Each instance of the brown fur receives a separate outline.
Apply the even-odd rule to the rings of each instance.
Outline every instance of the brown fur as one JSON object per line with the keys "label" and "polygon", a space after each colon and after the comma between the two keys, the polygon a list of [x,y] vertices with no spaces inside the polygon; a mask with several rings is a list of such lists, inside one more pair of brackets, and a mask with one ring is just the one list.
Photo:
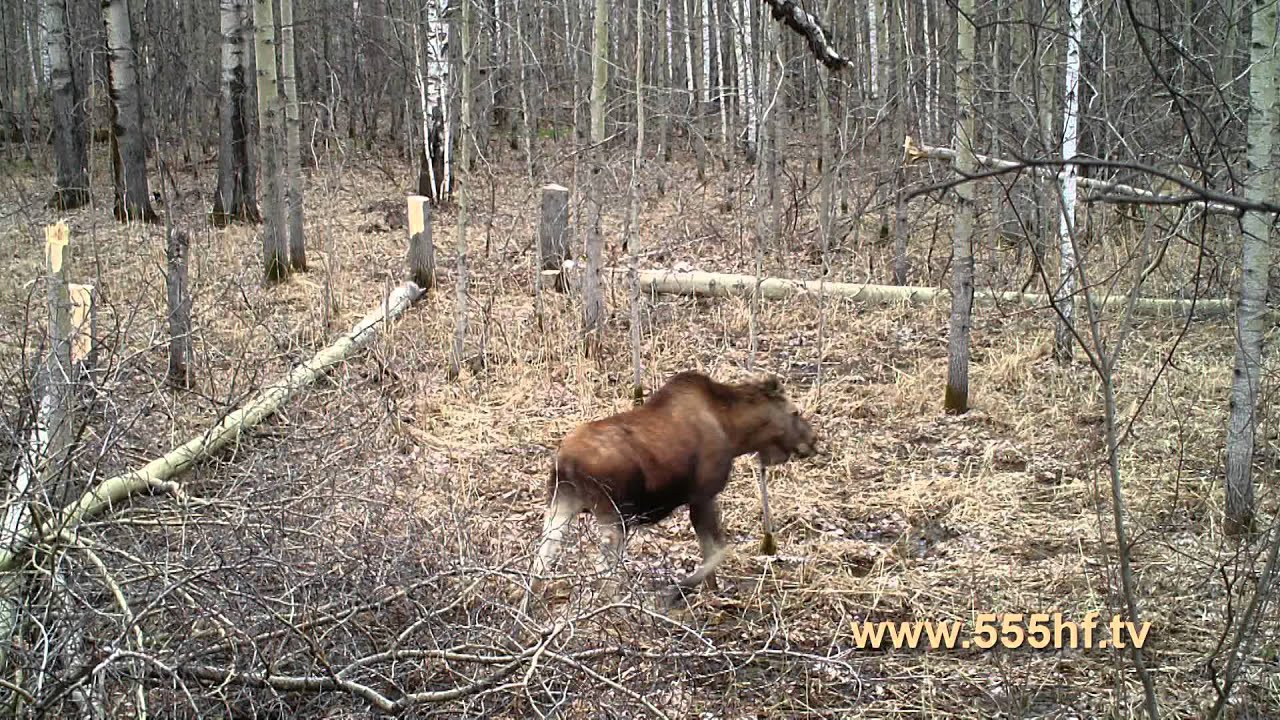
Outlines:
{"label": "brown fur", "polygon": [[611,565],[619,558],[628,527],[658,523],[686,504],[703,554],[703,565],[678,585],[692,588],[704,580],[715,586],[714,568],[722,559],[725,542],[715,498],[726,487],[735,457],[755,452],[762,464],[777,465],[795,456],[808,457],[815,453],[816,437],[809,423],[784,395],[776,378],[734,385],[719,383],[698,372],[681,372],[672,378],[640,407],[578,426],[561,441],[547,485],[547,506],[542,544],[534,563],[531,593],[537,590],[542,575],[559,552],[565,526],[581,512],[592,512],[607,538],[602,564]]}

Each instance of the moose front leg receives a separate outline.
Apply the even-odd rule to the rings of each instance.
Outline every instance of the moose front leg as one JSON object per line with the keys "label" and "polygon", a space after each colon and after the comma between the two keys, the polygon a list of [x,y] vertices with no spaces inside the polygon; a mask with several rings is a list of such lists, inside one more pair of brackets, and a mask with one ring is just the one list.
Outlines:
{"label": "moose front leg", "polygon": [[712,590],[717,589],[716,570],[726,554],[726,539],[720,521],[718,509],[714,499],[692,501],[689,505],[690,520],[698,540],[702,556],[702,562],[698,569],[677,583],[671,590],[669,600],[673,601],[679,598],[685,590],[694,588],[705,581]]}

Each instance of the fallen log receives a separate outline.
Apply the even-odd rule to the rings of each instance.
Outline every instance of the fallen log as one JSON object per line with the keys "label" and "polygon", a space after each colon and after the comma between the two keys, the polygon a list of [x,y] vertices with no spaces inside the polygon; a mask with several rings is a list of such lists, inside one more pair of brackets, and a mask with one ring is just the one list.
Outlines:
{"label": "fallen log", "polygon": [[[759,281],[760,296],[765,299],[782,299],[799,295],[824,293],[860,302],[924,304],[950,296],[949,289],[920,286],[898,286],[761,277]],[[713,297],[749,297],[757,279],[755,275],[707,272],[703,271],[639,270],[638,275],[642,292]],[[1052,299],[1046,294],[978,289],[974,293],[974,302],[1030,306],[1049,309]],[[1155,298],[1137,298],[1134,308],[1135,314],[1150,316],[1169,316],[1184,315],[1193,308],[1192,300]],[[1199,299],[1194,301],[1194,312],[1203,317],[1229,315],[1234,311],[1235,301],[1231,299]],[[1123,308],[1130,302],[1127,295],[1094,296],[1093,305],[1102,308]],[[626,269],[609,268],[602,271],[602,279],[626,281]],[[542,274],[550,278],[560,271],[546,269]]]}
{"label": "fallen log", "polygon": [[[105,480],[62,509],[47,525],[44,531],[51,538],[74,528],[82,521],[134,495],[157,490],[180,493],[181,488],[170,479],[184,472],[200,460],[240,437],[242,432],[258,424],[323,374],[332,366],[345,360],[368,345],[377,335],[378,327],[397,317],[422,295],[422,289],[413,282],[406,282],[391,293],[380,307],[368,314],[347,333],[282,379],[260,390],[256,395],[205,432],[140,468]],[[0,572],[12,570],[17,557],[29,544],[35,530],[28,523],[19,530],[8,546],[0,549]]]}

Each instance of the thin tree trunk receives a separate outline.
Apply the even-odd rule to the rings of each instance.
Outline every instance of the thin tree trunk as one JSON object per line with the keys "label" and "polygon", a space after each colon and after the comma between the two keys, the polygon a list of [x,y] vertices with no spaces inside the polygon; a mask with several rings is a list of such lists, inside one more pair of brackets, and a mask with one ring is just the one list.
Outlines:
{"label": "thin tree trunk", "polygon": [[[1037,33],[1036,51],[1040,56],[1037,80],[1039,85],[1038,101],[1039,113],[1040,146],[1046,154],[1053,147],[1054,125],[1054,104],[1057,97],[1055,93],[1056,50],[1053,41],[1057,27],[1057,14],[1056,3],[1051,0],[1043,0],[1044,23],[1047,27],[1046,31]],[[1037,235],[1033,235],[1033,262],[1040,263],[1046,256],[1054,235],[1053,214],[1048,208],[1059,206],[1058,191],[1053,188],[1053,183],[1035,178],[1035,182],[1041,186],[1039,194],[1042,200],[1039,206],[1040,222]]]}
{"label": "thin tree trunk", "polygon": [[734,52],[737,69],[739,113],[740,118],[745,124],[746,135],[745,146],[746,155],[749,161],[754,162],[758,151],[759,112],[758,99],[755,91],[754,80],[751,26],[748,11],[752,5],[743,0],[730,0],[730,5],[735,34]]}
{"label": "thin tree trunk", "polygon": [[938,119],[936,115],[937,101],[937,92],[935,80],[939,71],[937,67],[935,45],[933,41],[930,25],[930,0],[920,0],[921,9],[920,14],[922,24],[924,43],[925,69],[925,86],[924,109],[922,121],[922,131],[932,136],[938,132]]}
{"label": "thin tree trunk", "polygon": [[[1226,510],[1226,530],[1231,534],[1249,533],[1254,525],[1254,493],[1252,471],[1259,389],[1262,373],[1262,343],[1265,330],[1266,299],[1271,258],[1271,218],[1261,213],[1247,212],[1243,219],[1242,277],[1237,312],[1237,342],[1227,430],[1225,486]],[[1276,179],[1275,162],[1272,156],[1273,136],[1277,121],[1276,56],[1277,7],[1271,0],[1255,0],[1252,22],[1250,88],[1251,109],[1248,116],[1247,159],[1250,175],[1245,191],[1247,199],[1260,202],[1272,200]]]}
{"label": "thin tree trunk", "polygon": [[[712,32],[718,30],[711,7],[713,0],[701,0],[702,10],[700,21],[701,39],[700,45],[701,49],[700,63],[701,67],[701,81],[702,101],[705,106],[711,102],[710,86],[711,80],[711,52]],[[719,53],[719,43],[717,43],[717,53]],[[717,63],[723,62],[717,58]],[[691,0],[696,4],[698,0]]]}
{"label": "thin tree trunk", "polygon": [[41,5],[41,19],[45,29],[52,95],[54,134],[53,138],[56,169],[55,191],[47,205],[60,210],[70,210],[89,203],[88,158],[86,144],[85,108],[81,99],[69,50],[70,38],[66,0],[44,0]]}
{"label": "thin tree trunk", "polygon": [[644,81],[644,26],[645,0],[636,0],[636,33],[637,39],[635,57],[636,141],[630,180],[627,242],[630,295],[630,340],[633,368],[633,401],[638,405],[643,403],[644,396],[641,339],[641,296],[639,283],[636,275],[640,242],[638,220],[640,200],[639,172],[643,167],[645,124]]}
{"label": "thin tree trunk", "polygon": [[151,206],[146,167],[146,142],[143,134],[142,101],[135,58],[134,41],[127,0],[103,0],[102,9],[106,31],[112,115],[112,156],[115,185],[114,217],[123,222],[138,220],[157,222],[158,218]]}
{"label": "thin tree trunk", "polygon": [[[1060,262],[1059,267],[1059,285],[1055,302],[1059,314],[1055,334],[1054,356],[1059,362],[1065,364],[1071,360],[1073,343],[1072,325],[1075,307],[1075,276],[1077,268],[1075,237],[1076,181],[1077,169],[1076,165],[1068,164],[1062,170],[1059,237]],[[1076,155],[1078,137],[1081,36],[1083,15],[1083,0],[1070,0],[1068,24],[1063,121],[1063,137],[1061,147],[1061,158],[1070,159]]]}
{"label": "thin tree trunk", "polygon": [[726,96],[725,83],[725,61],[723,36],[720,32],[720,26],[719,3],[705,0],[710,6],[712,13],[709,21],[717,39],[716,46],[716,96],[719,109],[722,147],[726,152],[721,154],[722,163],[727,170],[729,142],[728,105]]}
{"label": "thin tree trunk", "polygon": [[[962,414],[969,409],[968,394],[970,327],[973,298],[973,269],[972,240],[975,210],[973,184],[966,182],[956,187],[957,205],[954,221],[952,283],[952,307],[949,326],[948,375],[943,408],[949,413]],[[973,147],[975,124],[973,106],[976,99],[974,72],[976,28],[973,23],[975,0],[958,0],[957,25],[956,97],[957,113],[955,132],[956,157],[955,166],[957,174],[968,175],[976,173],[977,165]]]}
{"label": "thin tree trunk", "polygon": [[[419,171],[418,194],[429,197],[437,204],[452,191],[452,138],[449,108],[450,82],[446,44],[449,33],[447,20],[442,18],[437,0],[428,0],[423,6],[426,41],[423,50],[425,57],[425,79],[418,80],[422,113],[424,142]],[[418,73],[423,73],[420,65]]]}
{"label": "thin tree trunk", "polygon": [[[894,239],[893,272],[894,284],[907,285],[909,272],[908,253],[907,207],[903,197],[906,178],[905,165],[900,154],[895,166],[893,183],[894,197],[894,211],[893,234]],[[890,50],[895,97],[893,105],[893,133],[892,142],[887,143],[888,149],[896,153],[898,143],[907,133],[907,84],[903,66],[906,58],[910,57],[909,52],[905,51],[904,34],[891,33]],[[893,0],[888,1],[892,9]]]}
{"label": "thin tree trunk", "polygon": [[608,0],[595,0],[595,8],[593,22],[592,65],[592,80],[590,98],[590,120],[591,124],[590,139],[593,144],[599,144],[605,140],[607,83],[608,77],[609,41],[607,18],[610,11]]}
{"label": "thin tree trunk", "polygon": [[300,163],[300,120],[294,38],[293,0],[280,0],[282,49],[281,56],[282,75],[285,106],[284,110],[286,162],[286,196],[289,257],[292,269],[306,272],[307,266],[303,220],[303,188]]}
{"label": "thin tree trunk", "polygon": [[281,172],[279,155],[280,137],[280,103],[276,66],[274,14],[271,0],[254,0],[255,46],[260,137],[262,148],[262,170],[265,180],[264,220],[262,242],[265,281],[269,284],[283,280],[288,275],[287,250],[281,191]]}
{"label": "thin tree trunk", "polygon": [[877,15],[877,0],[866,0],[867,13],[869,68],[870,98],[873,102],[880,97],[880,72],[879,23]]}
{"label": "thin tree trunk", "polygon": [[[468,270],[467,226],[471,192],[465,179],[458,189],[458,217],[456,226],[455,273],[456,294],[455,317],[455,330],[450,368],[450,378],[459,378],[464,358],[467,329],[468,285],[469,281]],[[460,122],[461,147],[460,160],[461,172],[470,176],[473,113],[472,92],[472,48],[473,16],[472,2],[464,2],[462,7],[460,60],[461,70],[461,99]]]}
{"label": "thin tree trunk", "polygon": [[528,70],[528,62],[525,45],[524,24],[524,8],[518,1],[513,9],[516,37],[516,60],[519,64],[518,71],[519,92],[521,105],[521,130],[526,157],[526,173],[531,181],[536,175],[535,159],[534,155],[537,124],[537,118],[533,116],[530,98],[531,91],[529,87],[530,77]]}
{"label": "thin tree trunk", "polygon": [[602,153],[597,149],[593,154],[589,172],[587,206],[590,213],[585,240],[585,265],[582,282],[583,312],[583,349],[586,357],[598,356],[597,350],[601,343],[599,335],[602,331],[604,309],[601,277],[603,262],[602,216],[603,212],[603,185]]}
{"label": "thin tree trunk", "polygon": [[[675,84],[673,31],[670,2],[660,3],[658,12],[666,32],[667,43],[657,42],[657,52],[656,75],[665,81],[665,89],[657,96],[661,99],[660,106],[656,108],[655,118],[658,125],[657,155],[663,162],[670,162],[672,155],[669,133],[670,119],[674,104],[674,88]],[[642,35],[637,29],[637,45],[642,44]],[[637,105],[637,118],[643,114],[642,109]],[[665,180],[663,180],[660,189],[665,187]],[[642,55],[641,51],[637,48],[637,54]],[[637,94],[637,104],[641,100]],[[694,97],[691,90],[691,102]],[[638,135],[642,129],[637,128]]]}
{"label": "thin tree trunk", "polygon": [[254,169],[250,162],[250,150],[246,82],[247,61],[246,52],[246,20],[243,0],[221,0],[220,12],[222,37],[220,127],[220,141],[218,157],[218,177],[210,220],[216,226],[224,226],[235,220],[258,223],[262,219],[258,209],[254,184]]}

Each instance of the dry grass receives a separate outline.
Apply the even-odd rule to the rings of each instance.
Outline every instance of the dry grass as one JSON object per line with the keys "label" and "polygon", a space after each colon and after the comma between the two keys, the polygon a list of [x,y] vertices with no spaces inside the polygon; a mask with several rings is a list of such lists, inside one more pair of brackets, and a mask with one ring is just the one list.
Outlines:
{"label": "dry grass", "polygon": [[[873,307],[801,298],[763,305],[754,371],[780,374],[795,400],[812,414],[828,454],[813,463],[783,465],[770,478],[780,555],[758,556],[759,504],[744,460],[721,504],[735,552],[722,568],[720,594],[702,594],[671,616],[722,650],[744,653],[787,650],[794,659],[706,676],[679,664],[648,666],[651,672],[674,679],[660,705],[671,717],[1130,717],[1139,714],[1141,692],[1125,656],[1110,650],[856,651],[849,625],[864,619],[963,620],[984,612],[1059,612],[1074,620],[1093,610],[1116,612],[1114,554],[1097,379],[1083,362],[1063,369],[1049,359],[1053,330],[1045,313],[975,312],[971,413],[957,418],[940,413],[946,358],[946,303],[924,308]],[[293,479],[303,488],[341,482],[354,497],[373,487],[391,488],[402,507],[432,525],[466,518],[468,553],[495,568],[523,569],[540,523],[541,490],[553,444],[574,424],[627,407],[630,387],[624,296],[615,297],[601,357],[583,360],[574,299],[548,295],[539,324],[530,294],[530,256],[538,184],[520,177],[513,158],[497,164],[497,177],[476,179],[481,201],[470,238],[473,271],[470,350],[488,361],[482,372],[445,381],[454,299],[450,278],[453,214],[447,208],[434,216],[443,283],[368,353],[334,372],[332,386],[285,410],[226,462],[249,462],[255,453],[329,454]],[[129,451],[102,458],[103,472],[134,465],[202,428],[248,393],[320,347],[377,302],[388,284],[403,277],[404,231],[361,232],[379,214],[362,212],[379,200],[398,205],[401,194],[350,157],[310,176],[307,200],[313,271],[272,289],[260,287],[255,233],[250,229],[207,230],[199,218],[213,171],[207,164],[170,212],[193,231],[197,387],[189,393],[164,392],[162,231],[115,225],[101,209],[70,213],[78,280],[94,277],[104,292],[102,327],[121,354],[138,353],[114,378],[111,415],[147,402],[156,408],[127,429]],[[1133,429],[1120,459],[1144,614],[1151,620],[1150,661],[1167,717],[1196,717],[1213,690],[1204,666],[1223,624],[1225,590],[1218,572],[1233,550],[1221,538],[1220,460],[1233,347],[1227,323],[1141,322],[1131,338],[1117,377],[1120,407]],[[672,192],[651,198],[641,214],[646,263],[747,272],[751,262],[738,233],[752,224],[741,188],[731,193],[735,210],[722,213],[721,202],[743,175],[715,175],[703,188],[684,163],[661,169]],[[748,302],[656,297],[645,304],[644,361],[650,387],[676,371],[697,367],[723,379],[748,375]],[[46,171],[17,175],[5,193],[0,239],[0,365],[17,367],[25,329],[39,327],[39,303],[29,299],[48,213],[37,208]],[[686,519],[680,515],[631,540],[626,571],[641,587],[651,588],[695,566],[698,552]],[[884,279],[888,250],[866,229],[836,250],[834,279]],[[1280,707],[1273,608],[1244,695],[1255,710]],[[814,276],[818,264],[807,219],[768,258],[771,273]],[[936,274],[945,263],[947,237],[930,247],[933,207],[919,217],[912,261]],[[620,632],[642,647],[661,647],[672,631],[660,622],[596,628],[598,644]],[[1020,282],[1026,268],[996,273],[1003,255],[987,265],[987,282]],[[595,717],[588,692],[581,707],[562,707],[566,717]],[[289,442],[308,431],[324,435],[325,449]],[[326,328],[326,281],[339,301]],[[195,487],[213,494],[218,476],[205,472]],[[1269,518],[1275,489],[1265,482],[1259,490]],[[1175,367],[1164,367],[1164,356],[1180,335]],[[838,666],[802,662],[804,655],[836,658]],[[1186,268],[1190,261],[1172,247],[1170,266]],[[355,499],[332,512],[361,512]],[[421,547],[424,556],[453,549]]]}

